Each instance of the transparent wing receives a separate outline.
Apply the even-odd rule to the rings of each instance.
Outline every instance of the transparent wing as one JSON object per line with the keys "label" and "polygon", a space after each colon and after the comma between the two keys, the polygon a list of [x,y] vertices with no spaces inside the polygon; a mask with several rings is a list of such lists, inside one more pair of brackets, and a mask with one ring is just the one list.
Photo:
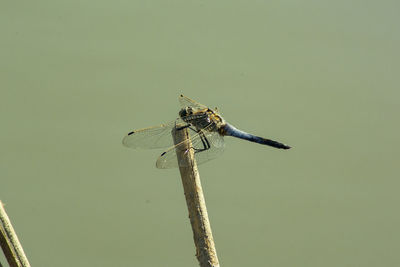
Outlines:
{"label": "transparent wing", "polygon": [[136,130],[129,133],[124,137],[122,142],[125,147],[135,148],[152,149],[169,147],[173,145],[173,139],[171,135],[171,131],[174,126],[178,123],[182,122],[181,118],[176,120],[169,123],[142,129]]}
{"label": "transparent wing", "polygon": [[198,109],[204,109],[208,108],[206,106],[195,101],[183,95],[180,95],[179,98],[178,97],[180,103],[183,108],[186,107],[192,107]]}
{"label": "transparent wing", "polygon": [[[198,165],[204,163],[217,157],[223,153],[225,145],[223,137],[217,132],[207,131],[207,127],[201,131],[205,134],[204,135],[194,132],[190,132],[195,134],[191,136],[190,140],[195,153],[195,158]],[[185,141],[170,148],[159,156],[156,163],[156,167],[161,169],[174,168],[179,166],[177,158],[177,149],[184,150],[188,141]],[[204,147],[205,138],[210,146],[208,149],[201,151]]]}

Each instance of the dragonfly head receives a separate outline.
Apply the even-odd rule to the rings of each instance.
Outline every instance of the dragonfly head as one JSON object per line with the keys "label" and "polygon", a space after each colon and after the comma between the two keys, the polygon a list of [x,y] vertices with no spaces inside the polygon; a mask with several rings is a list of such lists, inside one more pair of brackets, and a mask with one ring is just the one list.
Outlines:
{"label": "dragonfly head", "polygon": [[183,118],[185,117],[193,114],[193,111],[191,107],[185,107],[187,108],[183,108],[179,111],[179,115],[182,119]]}

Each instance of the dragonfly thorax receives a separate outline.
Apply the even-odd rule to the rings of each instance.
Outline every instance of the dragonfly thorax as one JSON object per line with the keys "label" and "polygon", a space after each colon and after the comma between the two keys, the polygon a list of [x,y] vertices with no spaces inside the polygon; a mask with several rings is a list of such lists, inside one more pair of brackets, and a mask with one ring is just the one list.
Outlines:
{"label": "dragonfly thorax", "polygon": [[220,127],[225,124],[225,122],[222,117],[212,110],[208,108],[200,109],[195,109],[191,107],[185,107],[179,111],[179,115],[182,120],[192,125],[198,129],[202,129],[206,128],[210,131],[216,131]]}

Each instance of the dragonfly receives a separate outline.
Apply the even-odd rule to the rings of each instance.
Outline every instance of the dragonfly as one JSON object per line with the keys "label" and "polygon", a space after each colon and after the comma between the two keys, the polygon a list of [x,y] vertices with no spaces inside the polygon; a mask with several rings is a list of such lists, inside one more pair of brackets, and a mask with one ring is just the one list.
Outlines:
{"label": "dragonfly", "polygon": [[131,131],[124,137],[122,142],[124,146],[136,149],[155,149],[168,148],[157,158],[156,167],[160,169],[176,168],[183,165],[178,161],[177,152],[182,143],[174,145],[173,139],[171,133],[173,129],[180,130],[187,129],[189,132],[190,139],[182,142],[191,142],[190,147],[193,151],[197,164],[201,164],[216,158],[221,155],[225,147],[224,136],[231,136],[260,144],[270,146],[279,149],[290,149],[291,147],[285,144],[248,133],[238,129],[225,121],[225,120],[220,114],[217,108],[211,109],[181,94],[178,98],[181,106],[179,113],[179,117],[175,120],[168,123],[142,129]]}

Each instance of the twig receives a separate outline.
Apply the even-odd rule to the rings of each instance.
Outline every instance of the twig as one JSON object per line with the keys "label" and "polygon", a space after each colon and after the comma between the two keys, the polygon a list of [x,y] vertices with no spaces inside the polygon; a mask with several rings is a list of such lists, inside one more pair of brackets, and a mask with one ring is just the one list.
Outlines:
{"label": "twig", "polygon": [[11,267],[31,267],[21,245],[8,217],[2,202],[0,200],[0,244],[6,257],[8,262]]}
{"label": "twig", "polygon": [[[0,228],[0,245],[7,260],[7,261],[11,267],[18,267],[20,266],[17,257],[12,249],[12,247],[10,243],[8,241],[6,237],[6,234],[2,228],[1,226]],[[1,267],[1,262],[0,265]]]}
{"label": "twig", "polygon": [[172,134],[175,144],[179,144],[176,149],[183,186],[191,224],[193,232],[194,241],[196,248],[196,255],[201,267],[219,267],[219,263],[215,247],[203,193],[199,174],[194,156],[194,152],[191,146],[190,137],[187,128],[178,130],[174,129],[172,130]]}

